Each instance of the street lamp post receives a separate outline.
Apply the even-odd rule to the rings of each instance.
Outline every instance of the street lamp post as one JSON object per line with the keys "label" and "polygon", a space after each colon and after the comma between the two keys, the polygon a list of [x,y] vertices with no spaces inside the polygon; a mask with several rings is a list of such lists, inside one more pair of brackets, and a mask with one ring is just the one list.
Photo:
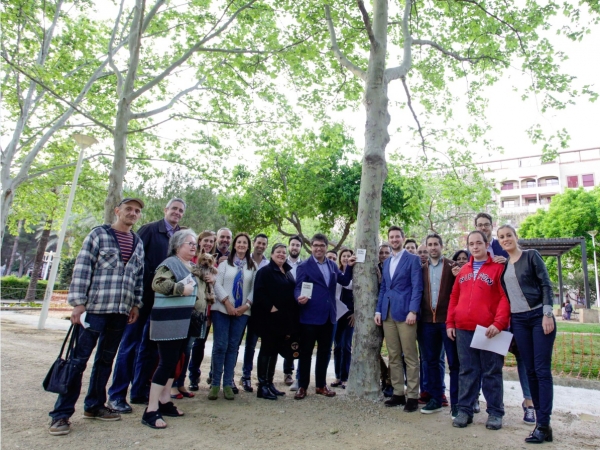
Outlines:
{"label": "street lamp post", "polygon": [[69,221],[79,176],[80,175],[85,149],[98,142],[94,137],[82,134],[73,134],[72,137],[80,148],[79,154],[67,205],[57,244],[56,253],[54,257],[46,290],[38,325],[38,329],[44,329],[47,317],[56,277],[61,257],[61,252]]}
{"label": "street lamp post", "polygon": [[590,230],[592,231],[588,231],[588,233],[592,238],[593,249],[594,263],[595,274],[596,296],[596,306],[600,307],[600,296],[599,281],[597,261],[596,255],[595,242],[595,237],[597,234],[597,230]]}

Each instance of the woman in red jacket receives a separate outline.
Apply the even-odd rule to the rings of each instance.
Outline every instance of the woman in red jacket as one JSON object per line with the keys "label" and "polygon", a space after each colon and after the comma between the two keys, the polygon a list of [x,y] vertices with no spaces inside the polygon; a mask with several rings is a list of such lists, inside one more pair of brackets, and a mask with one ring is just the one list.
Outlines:
{"label": "woman in red jacket", "polygon": [[497,430],[502,427],[502,418],[504,414],[502,369],[504,364],[504,357],[496,353],[470,347],[476,325],[487,327],[486,336],[492,338],[509,326],[510,307],[501,283],[501,276],[504,268],[502,264],[494,263],[487,252],[488,243],[485,234],[479,231],[472,231],[468,236],[468,247],[472,256],[469,262],[463,266],[457,276],[451,295],[446,324],[448,337],[457,342],[458,357],[460,361],[458,414],[453,422],[453,426],[462,428],[473,422],[473,405],[478,396],[480,379],[482,379],[482,388],[487,404],[488,419],[486,425],[486,429]]}

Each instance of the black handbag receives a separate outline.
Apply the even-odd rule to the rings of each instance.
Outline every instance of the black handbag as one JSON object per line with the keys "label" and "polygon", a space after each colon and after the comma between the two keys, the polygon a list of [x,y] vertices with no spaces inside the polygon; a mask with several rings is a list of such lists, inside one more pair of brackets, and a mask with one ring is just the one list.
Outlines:
{"label": "black handbag", "polygon": [[[71,325],[63,343],[58,357],[51,367],[42,384],[44,389],[49,392],[63,395],[67,394],[69,388],[73,381],[83,373],[83,369],[78,361],[72,359],[73,350],[77,343],[79,332],[79,325]],[[64,360],[62,357],[67,342],[69,342]]]}

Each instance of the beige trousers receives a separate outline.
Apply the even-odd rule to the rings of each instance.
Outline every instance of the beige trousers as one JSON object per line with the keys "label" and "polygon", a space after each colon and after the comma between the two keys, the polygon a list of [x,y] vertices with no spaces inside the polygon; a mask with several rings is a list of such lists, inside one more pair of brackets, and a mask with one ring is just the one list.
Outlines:
{"label": "beige trousers", "polygon": [[394,389],[394,395],[405,395],[404,382],[404,370],[402,362],[402,358],[403,354],[406,365],[406,374],[407,382],[406,397],[412,399],[417,399],[419,395],[419,360],[417,346],[417,324],[409,325],[404,322],[396,322],[392,318],[390,313],[387,318],[383,323],[383,330],[389,357],[389,369],[392,385]]}

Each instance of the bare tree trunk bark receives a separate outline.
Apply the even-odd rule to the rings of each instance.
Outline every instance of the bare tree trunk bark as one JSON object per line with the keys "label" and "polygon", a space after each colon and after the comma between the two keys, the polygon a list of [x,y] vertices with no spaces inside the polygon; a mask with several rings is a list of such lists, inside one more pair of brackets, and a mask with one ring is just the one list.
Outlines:
{"label": "bare tree trunk bark", "polygon": [[17,250],[20,239],[20,234],[22,230],[24,222],[23,218],[18,223],[17,236],[16,234],[11,253],[10,258],[7,264],[7,273],[5,273],[5,275],[9,275],[11,274],[11,270]]}
{"label": "bare tree trunk bark", "polygon": [[32,273],[25,300],[28,301],[34,301],[38,281],[41,275],[41,271],[43,266],[43,259],[50,236],[53,219],[49,217],[46,221],[38,244]]}
{"label": "bare tree trunk bark", "polygon": [[376,267],[378,260],[378,241],[380,225],[381,199],[382,187],[387,175],[387,167],[385,159],[385,149],[389,141],[388,127],[390,120],[388,109],[387,82],[385,76],[388,11],[387,0],[375,0],[373,4],[373,27],[370,33],[371,47],[363,102],[366,110],[365,142],[357,222],[356,248],[367,248],[367,256],[364,264],[356,264],[354,271],[354,291],[356,327],[354,333],[353,354],[348,386],[349,394],[374,400],[380,396],[379,382],[379,366],[380,336],[374,321],[374,316],[377,300],[377,280]]}

